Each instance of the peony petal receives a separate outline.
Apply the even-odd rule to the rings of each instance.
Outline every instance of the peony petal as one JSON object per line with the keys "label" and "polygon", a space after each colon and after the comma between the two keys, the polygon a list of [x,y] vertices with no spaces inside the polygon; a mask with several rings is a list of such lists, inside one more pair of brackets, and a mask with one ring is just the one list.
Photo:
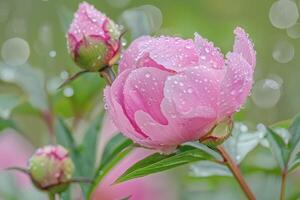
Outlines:
{"label": "peony petal", "polygon": [[202,66],[203,65],[216,69],[222,69],[224,66],[224,60],[223,55],[219,50],[219,49],[213,46],[213,43],[203,38],[197,33],[195,33],[195,42],[196,50],[198,54],[199,58],[199,62]]}
{"label": "peony petal", "polygon": [[135,121],[140,128],[153,142],[153,143],[165,145],[177,145],[184,142],[198,139],[209,131],[214,124],[217,118],[217,108],[219,87],[220,81],[223,76],[223,70],[216,70],[202,66],[198,67],[189,68],[177,75],[173,76],[169,76],[165,84],[164,91],[164,98],[161,103],[161,110],[168,122],[167,124],[163,124],[156,120],[146,112],[142,111],[141,110],[135,113]]}
{"label": "peony petal", "polygon": [[79,5],[79,8],[76,13],[75,13],[73,22],[70,27],[68,33],[73,35],[77,41],[81,41],[82,40],[84,36],[91,36],[95,35],[100,36],[104,38],[106,37],[106,33],[104,29],[103,29],[105,24],[107,24],[107,17],[99,11],[92,5],[89,4],[85,2],[84,2]]}
{"label": "peony petal", "polygon": [[135,113],[135,120],[138,125],[143,132],[147,134],[147,135],[151,140],[152,145],[157,144],[162,144],[160,145],[168,144],[169,146],[173,144],[176,147],[179,142],[179,141],[183,141],[183,138],[178,137],[179,135],[174,132],[170,131],[171,126],[170,128],[168,125],[164,125],[159,123],[152,118],[149,114],[143,111],[140,110]]}
{"label": "peony petal", "polygon": [[244,103],[251,90],[253,75],[253,68],[249,64],[240,54],[234,53],[229,53],[227,56],[227,70],[223,81],[221,85],[220,99],[219,106],[220,104],[219,118],[220,120],[230,115],[238,110]]}
{"label": "peony petal", "polygon": [[133,41],[126,51],[123,52],[120,62],[119,67],[119,73],[121,73],[125,70],[130,69],[135,69],[139,67],[146,67],[144,66],[151,67],[155,67],[159,68],[164,69],[164,67],[159,65],[149,57],[149,53],[147,53],[143,52],[141,48],[139,47],[148,41],[151,40],[151,36],[142,36]]}
{"label": "peony petal", "polygon": [[234,30],[235,38],[235,40],[233,50],[234,53],[241,54],[244,59],[254,68],[256,64],[256,53],[254,49],[254,46],[250,39],[248,38],[248,34],[242,28],[238,27]]}
{"label": "peony petal", "polygon": [[[217,111],[217,106],[220,82],[223,77],[223,70],[217,70],[203,66],[190,68],[174,76],[170,76],[166,82],[164,92],[166,98],[171,100],[175,103],[177,111],[184,116],[193,117],[197,116],[206,117],[211,117],[215,114],[214,111]],[[207,112],[212,110],[214,112]]]}
{"label": "peony petal", "polygon": [[136,141],[137,140],[145,138],[145,136],[137,131],[135,128],[128,119],[128,118],[122,107],[123,97],[123,84],[128,76],[131,70],[127,70],[120,74],[111,87],[107,86],[104,91],[105,103],[110,116],[112,120],[121,132],[128,137]]}
{"label": "peony petal", "polygon": [[168,71],[180,71],[185,69],[183,68],[194,66],[198,64],[198,55],[196,54],[194,42],[191,40],[185,40],[180,38],[174,37],[168,37],[162,36],[157,38],[145,37],[141,37],[134,41],[131,45],[124,53],[124,55],[120,62],[120,71],[121,73],[124,69],[142,67],[154,67],[167,70]]}
{"label": "peony petal", "polygon": [[166,79],[170,73],[156,68],[144,67],[132,71],[128,77],[125,83],[123,93],[124,91],[124,108],[126,111],[127,115],[133,124],[135,124],[134,116],[136,111],[141,110],[148,113],[157,121],[162,124],[167,124],[166,118],[162,114],[160,109],[160,105],[163,98],[163,92],[164,84]]}
{"label": "peony petal", "polygon": [[158,148],[162,149],[163,146],[165,149],[170,149],[174,148],[179,144],[189,141],[193,140],[197,140],[207,133],[213,126],[215,122],[215,118],[210,118],[196,117],[192,118],[184,117],[177,113],[176,109],[169,100],[164,99],[162,103],[162,110],[165,115],[168,119],[168,124],[166,125],[161,124],[154,120],[149,114],[142,111],[135,112],[135,119],[137,123],[141,130],[147,134],[151,140],[150,145],[154,146],[160,144],[162,147]]}

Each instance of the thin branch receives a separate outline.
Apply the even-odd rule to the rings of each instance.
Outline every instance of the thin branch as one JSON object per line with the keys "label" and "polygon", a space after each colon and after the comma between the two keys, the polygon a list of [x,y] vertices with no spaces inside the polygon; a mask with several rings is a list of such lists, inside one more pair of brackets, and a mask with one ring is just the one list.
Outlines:
{"label": "thin branch", "polygon": [[281,175],[281,189],[280,196],[280,200],[285,200],[286,183],[287,173],[287,172],[288,171],[284,170]]}
{"label": "thin branch", "polygon": [[29,174],[29,173],[27,169],[19,167],[8,167],[10,168],[6,168],[5,170],[10,171],[16,171],[27,174],[28,176]]}
{"label": "thin branch", "polygon": [[240,170],[236,163],[234,162],[226,151],[222,146],[217,146],[217,149],[220,153],[228,167],[231,171],[234,176],[242,189],[249,200],[254,200],[256,199],[242,175]]}
{"label": "thin branch", "polygon": [[80,76],[85,73],[90,72],[89,70],[82,70],[84,71],[79,71],[79,72],[73,75],[64,81],[58,88],[59,89],[60,89],[66,85],[67,84],[76,79]]}

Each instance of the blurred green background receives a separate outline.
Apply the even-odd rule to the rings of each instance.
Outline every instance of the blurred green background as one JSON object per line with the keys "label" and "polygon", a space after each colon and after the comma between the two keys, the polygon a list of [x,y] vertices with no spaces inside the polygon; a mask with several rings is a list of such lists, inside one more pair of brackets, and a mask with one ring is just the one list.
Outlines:
{"label": "blurred green background", "polygon": [[[290,118],[300,111],[300,32],[299,15],[300,1],[284,0],[279,1],[269,0],[139,0],[87,0],[98,9],[105,13],[112,19],[124,25],[128,31],[125,37],[128,45],[135,38],[143,34],[160,35],[174,35],[191,39],[196,32],[214,42],[215,46],[219,46],[224,54],[232,49],[233,41],[233,31],[236,26],[241,26],[248,32],[255,45],[257,53],[257,62],[254,87],[246,105],[235,117],[253,130],[258,123],[270,124],[285,119]],[[0,65],[0,104],[0,117],[16,121],[25,136],[36,146],[48,143],[47,117],[52,111],[65,119],[79,129],[102,107],[102,90],[104,83],[97,74],[86,74],[60,91],[56,89],[65,78],[79,70],[73,62],[67,51],[65,34],[72,16],[81,0],[0,0],[0,46],[1,50]],[[274,161],[267,150],[258,147],[246,160],[242,167],[245,172],[249,172],[248,179],[253,182],[256,191],[261,192],[259,199],[276,199],[279,187],[278,171],[274,168]],[[185,199],[243,199],[234,180],[226,177],[209,179],[201,178],[188,178],[177,177],[183,179],[180,183],[183,187],[180,198]],[[300,191],[297,186],[299,182],[299,175],[292,177],[288,191],[291,199],[296,199]],[[267,169],[267,173],[259,172],[261,168]],[[258,166],[253,167],[255,162],[259,162]],[[80,126],[76,126],[81,119]]]}

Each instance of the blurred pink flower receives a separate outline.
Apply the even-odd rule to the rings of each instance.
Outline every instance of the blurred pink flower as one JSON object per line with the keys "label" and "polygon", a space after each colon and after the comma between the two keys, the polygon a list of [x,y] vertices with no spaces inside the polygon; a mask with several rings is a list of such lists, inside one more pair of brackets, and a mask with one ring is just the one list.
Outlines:
{"label": "blurred pink flower", "polygon": [[[153,152],[149,150],[139,148],[134,150],[131,154],[120,162],[104,179],[99,186],[93,195],[93,200],[120,200],[127,197],[131,196],[130,200],[177,200],[177,194],[178,193],[174,192],[175,185],[171,183],[170,178],[166,174],[162,174],[154,175],[149,176],[128,181],[120,184],[112,185],[115,180],[131,166],[136,162],[142,159]],[[105,118],[103,125],[103,129],[101,135],[102,136],[100,141],[106,143],[117,131],[116,127],[113,124],[108,118]]]}
{"label": "blurred pink flower", "polygon": [[105,91],[105,98],[109,113],[115,124],[122,133],[136,142],[144,146],[165,151],[170,151],[183,142],[197,140],[207,134],[215,124],[230,116],[242,106],[250,92],[253,80],[253,74],[256,63],[256,54],[252,43],[243,29],[238,27],[234,30],[235,40],[232,52],[227,53],[225,60],[221,52],[210,42],[196,34],[194,41],[190,39],[186,40],[180,38],[163,36],[156,38],[146,36],[136,39],[124,53],[120,62],[119,75],[112,85],[107,87]]}
{"label": "blurred pink flower", "polygon": [[[7,132],[0,135],[0,171],[10,167],[19,167],[26,168],[28,159],[31,155],[33,151],[33,149],[29,143],[21,136],[16,133],[8,132]],[[16,177],[16,181],[18,185],[23,187],[30,186],[31,184],[30,178],[28,176],[18,172],[8,172],[6,173],[10,173]]]}
{"label": "blurred pink flower", "polygon": [[121,34],[120,27],[90,4],[84,2],[79,5],[79,9],[77,11],[74,16],[74,20],[70,26],[67,36],[69,52],[77,64],[81,67],[88,70],[93,71],[97,71],[107,65],[113,64],[118,56],[121,47],[120,40]]}

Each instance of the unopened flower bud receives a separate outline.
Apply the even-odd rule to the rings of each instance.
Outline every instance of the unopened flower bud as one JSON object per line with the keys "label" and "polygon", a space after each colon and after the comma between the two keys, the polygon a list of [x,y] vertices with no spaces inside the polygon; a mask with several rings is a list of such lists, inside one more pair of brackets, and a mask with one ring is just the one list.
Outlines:
{"label": "unopened flower bud", "polygon": [[79,67],[89,71],[98,71],[106,67],[112,65],[116,62],[119,57],[121,46],[120,38],[121,36],[121,32],[120,27],[107,17],[88,3],[84,2],[79,5],[79,8],[75,14],[73,21],[70,27],[67,35],[68,45],[69,51],[72,57]]}
{"label": "unopened flower bud", "polygon": [[66,190],[70,183],[74,170],[74,164],[69,156],[68,152],[64,147],[60,146],[53,146],[49,145],[42,148],[37,149],[33,156],[29,159],[29,168],[28,170],[30,175],[33,182],[39,189],[54,193],[58,193]]}

